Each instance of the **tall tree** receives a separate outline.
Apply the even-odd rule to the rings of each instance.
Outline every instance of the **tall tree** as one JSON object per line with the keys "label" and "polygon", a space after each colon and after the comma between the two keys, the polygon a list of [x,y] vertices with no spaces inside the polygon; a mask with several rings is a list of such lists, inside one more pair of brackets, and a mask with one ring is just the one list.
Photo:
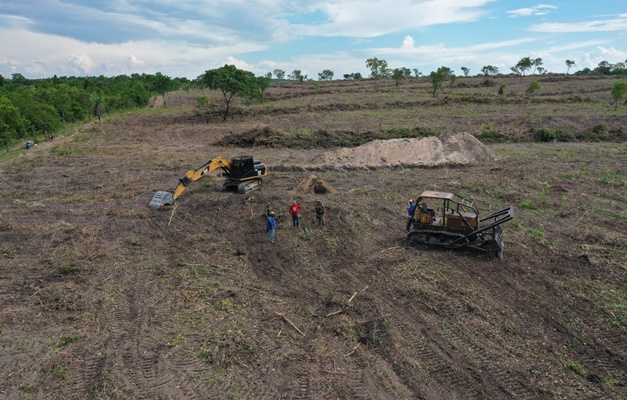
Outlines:
{"label": "tall tree", "polygon": [[386,60],[380,60],[375,57],[366,60],[366,66],[370,69],[371,73],[370,77],[375,80],[375,90],[378,86],[378,80],[388,77],[390,73],[389,74],[388,64]]}
{"label": "tall tree", "polygon": [[256,83],[259,94],[258,96],[261,102],[263,103],[264,99],[264,94],[266,90],[270,85],[271,81],[271,74],[270,77],[266,75],[267,76],[256,77]]}
{"label": "tall tree", "polygon": [[171,78],[167,76],[162,74],[161,72],[157,72],[154,76],[150,78],[151,91],[158,94],[162,95],[163,101],[163,106],[166,107],[166,93],[169,91],[174,89],[176,84]]}
{"label": "tall tree", "polygon": [[490,65],[489,65],[482,67],[481,71],[484,75],[485,77],[497,75],[499,72],[499,71],[498,67]]}
{"label": "tall tree", "polygon": [[301,70],[293,70],[291,74],[287,77],[291,79],[291,80],[295,80],[301,83],[306,79],[306,76],[303,75]]}
{"label": "tall tree", "polygon": [[465,67],[461,67],[461,69],[465,77],[468,77],[470,70],[469,68]]}
{"label": "tall tree", "polygon": [[532,65],[533,63],[534,70],[533,74],[535,74],[537,69],[543,64],[542,58],[539,58],[539,57],[532,60]]}
{"label": "tall tree", "polygon": [[521,77],[525,75],[526,71],[530,69],[534,64],[534,60],[533,59],[532,61],[530,57],[525,57],[518,61],[518,62],[515,66],[510,68],[513,72]]}
{"label": "tall tree", "polygon": [[12,140],[23,136],[25,132],[28,121],[23,118],[18,107],[17,107],[7,98],[1,95],[0,96],[0,142],[4,144],[8,143]]}
{"label": "tall tree", "polygon": [[273,72],[277,80],[283,80],[285,77],[285,71],[281,69],[275,69]]}
{"label": "tall tree", "polygon": [[619,103],[627,93],[627,83],[622,81],[614,83],[613,87],[611,91],[611,95],[615,106],[614,110],[616,111]]}
{"label": "tall tree", "polygon": [[395,81],[395,86],[399,86],[401,81],[406,79],[410,77],[411,75],[411,71],[410,69],[405,67],[400,67],[402,68],[395,68],[392,72],[392,77]]}
{"label": "tall tree", "polygon": [[320,81],[332,80],[334,75],[334,72],[331,70],[326,69],[319,73],[318,74],[318,75]]}
{"label": "tall tree", "polygon": [[223,121],[227,119],[230,110],[230,106],[234,96],[245,98],[256,97],[257,83],[256,78],[252,72],[241,70],[233,65],[226,65],[217,69],[208,70],[202,75],[198,77],[198,80],[203,82],[205,86],[213,90],[219,90],[223,95],[225,105],[225,109]]}
{"label": "tall tree", "polygon": [[570,69],[575,65],[575,61],[568,59],[565,62],[565,63],[567,67],[567,74],[568,74]]}
{"label": "tall tree", "polygon": [[437,89],[441,89],[444,81],[444,76],[442,72],[438,70],[439,71],[432,71],[430,74],[430,78],[432,85],[433,91],[433,95],[435,98],[437,91]]}

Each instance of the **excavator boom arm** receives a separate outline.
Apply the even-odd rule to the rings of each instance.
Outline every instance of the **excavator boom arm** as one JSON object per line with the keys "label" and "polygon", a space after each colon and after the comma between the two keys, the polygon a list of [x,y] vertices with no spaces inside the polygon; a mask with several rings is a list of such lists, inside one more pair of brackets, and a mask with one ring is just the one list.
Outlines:
{"label": "excavator boom arm", "polygon": [[231,161],[222,157],[209,160],[197,169],[188,171],[179,181],[173,192],[173,200],[177,199],[187,187],[191,183],[198,180],[206,174],[211,172],[218,168],[222,168],[227,174],[230,173],[231,167],[232,166]]}

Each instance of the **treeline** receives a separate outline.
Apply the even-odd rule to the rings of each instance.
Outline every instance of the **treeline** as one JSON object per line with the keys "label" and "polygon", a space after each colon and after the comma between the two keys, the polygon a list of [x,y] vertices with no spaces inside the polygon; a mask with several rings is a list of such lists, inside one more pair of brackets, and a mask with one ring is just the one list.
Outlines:
{"label": "treeline", "polygon": [[134,74],[130,76],[122,75],[114,77],[54,77],[42,79],[28,79],[16,72],[10,80],[0,75],[0,143],[5,144],[24,138],[36,138],[53,134],[62,128],[63,124],[76,122],[87,121],[94,117],[99,117],[105,112],[112,112],[146,107],[154,94],[164,95],[168,91],[179,89],[190,82],[185,78],[170,78],[160,73],[152,74]]}

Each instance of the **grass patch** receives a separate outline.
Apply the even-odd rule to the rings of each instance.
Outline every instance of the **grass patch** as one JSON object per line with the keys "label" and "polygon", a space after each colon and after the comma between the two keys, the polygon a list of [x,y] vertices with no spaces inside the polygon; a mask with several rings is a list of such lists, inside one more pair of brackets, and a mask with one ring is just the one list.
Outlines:
{"label": "grass patch", "polygon": [[70,336],[66,336],[61,338],[57,344],[58,349],[59,348],[62,348],[68,345],[77,341],[78,339],[78,337],[74,335]]}

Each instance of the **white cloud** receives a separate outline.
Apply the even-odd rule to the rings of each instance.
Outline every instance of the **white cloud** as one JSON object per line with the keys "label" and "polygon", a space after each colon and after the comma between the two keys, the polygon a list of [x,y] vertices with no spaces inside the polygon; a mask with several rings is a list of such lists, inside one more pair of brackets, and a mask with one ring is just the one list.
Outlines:
{"label": "white cloud", "polygon": [[612,63],[620,62],[624,62],[627,58],[627,51],[619,50],[612,47],[607,48],[603,47],[597,47],[592,51],[588,53],[584,53],[582,57],[582,64],[592,69],[597,67],[600,62],[605,61]]}
{"label": "white cloud", "polygon": [[128,63],[127,63],[131,68],[136,67],[140,67],[145,65],[143,64],[145,64],[143,60],[139,60],[133,53],[128,59]]}
{"label": "white cloud", "polygon": [[87,54],[76,55],[72,54],[68,59],[68,63],[78,68],[81,73],[89,73],[93,71],[95,64],[91,58]]}
{"label": "white cloud", "polygon": [[520,17],[535,16],[539,16],[548,14],[552,10],[559,8],[551,5],[540,4],[529,8],[522,8],[506,12],[511,15],[509,17]]}
{"label": "white cloud", "polygon": [[627,30],[627,14],[622,14],[616,18],[612,18],[604,20],[600,20],[586,21],[574,23],[546,23],[534,25],[530,27],[530,30],[535,32],[556,33],[596,32],[600,32],[623,31]]}
{"label": "white cloud", "polygon": [[315,25],[294,25],[293,30],[298,35],[342,36],[351,37],[374,37],[386,34],[415,28],[441,24],[477,21],[485,12],[482,7],[495,0],[470,0],[466,1],[446,0],[399,0],[392,6],[388,0],[372,0],[367,2],[361,1],[343,1],[322,3],[317,6],[328,18],[327,22]]}
{"label": "white cloud", "polygon": [[413,49],[415,41],[414,41],[413,37],[409,36],[405,36],[405,37],[401,46],[401,49]]}

